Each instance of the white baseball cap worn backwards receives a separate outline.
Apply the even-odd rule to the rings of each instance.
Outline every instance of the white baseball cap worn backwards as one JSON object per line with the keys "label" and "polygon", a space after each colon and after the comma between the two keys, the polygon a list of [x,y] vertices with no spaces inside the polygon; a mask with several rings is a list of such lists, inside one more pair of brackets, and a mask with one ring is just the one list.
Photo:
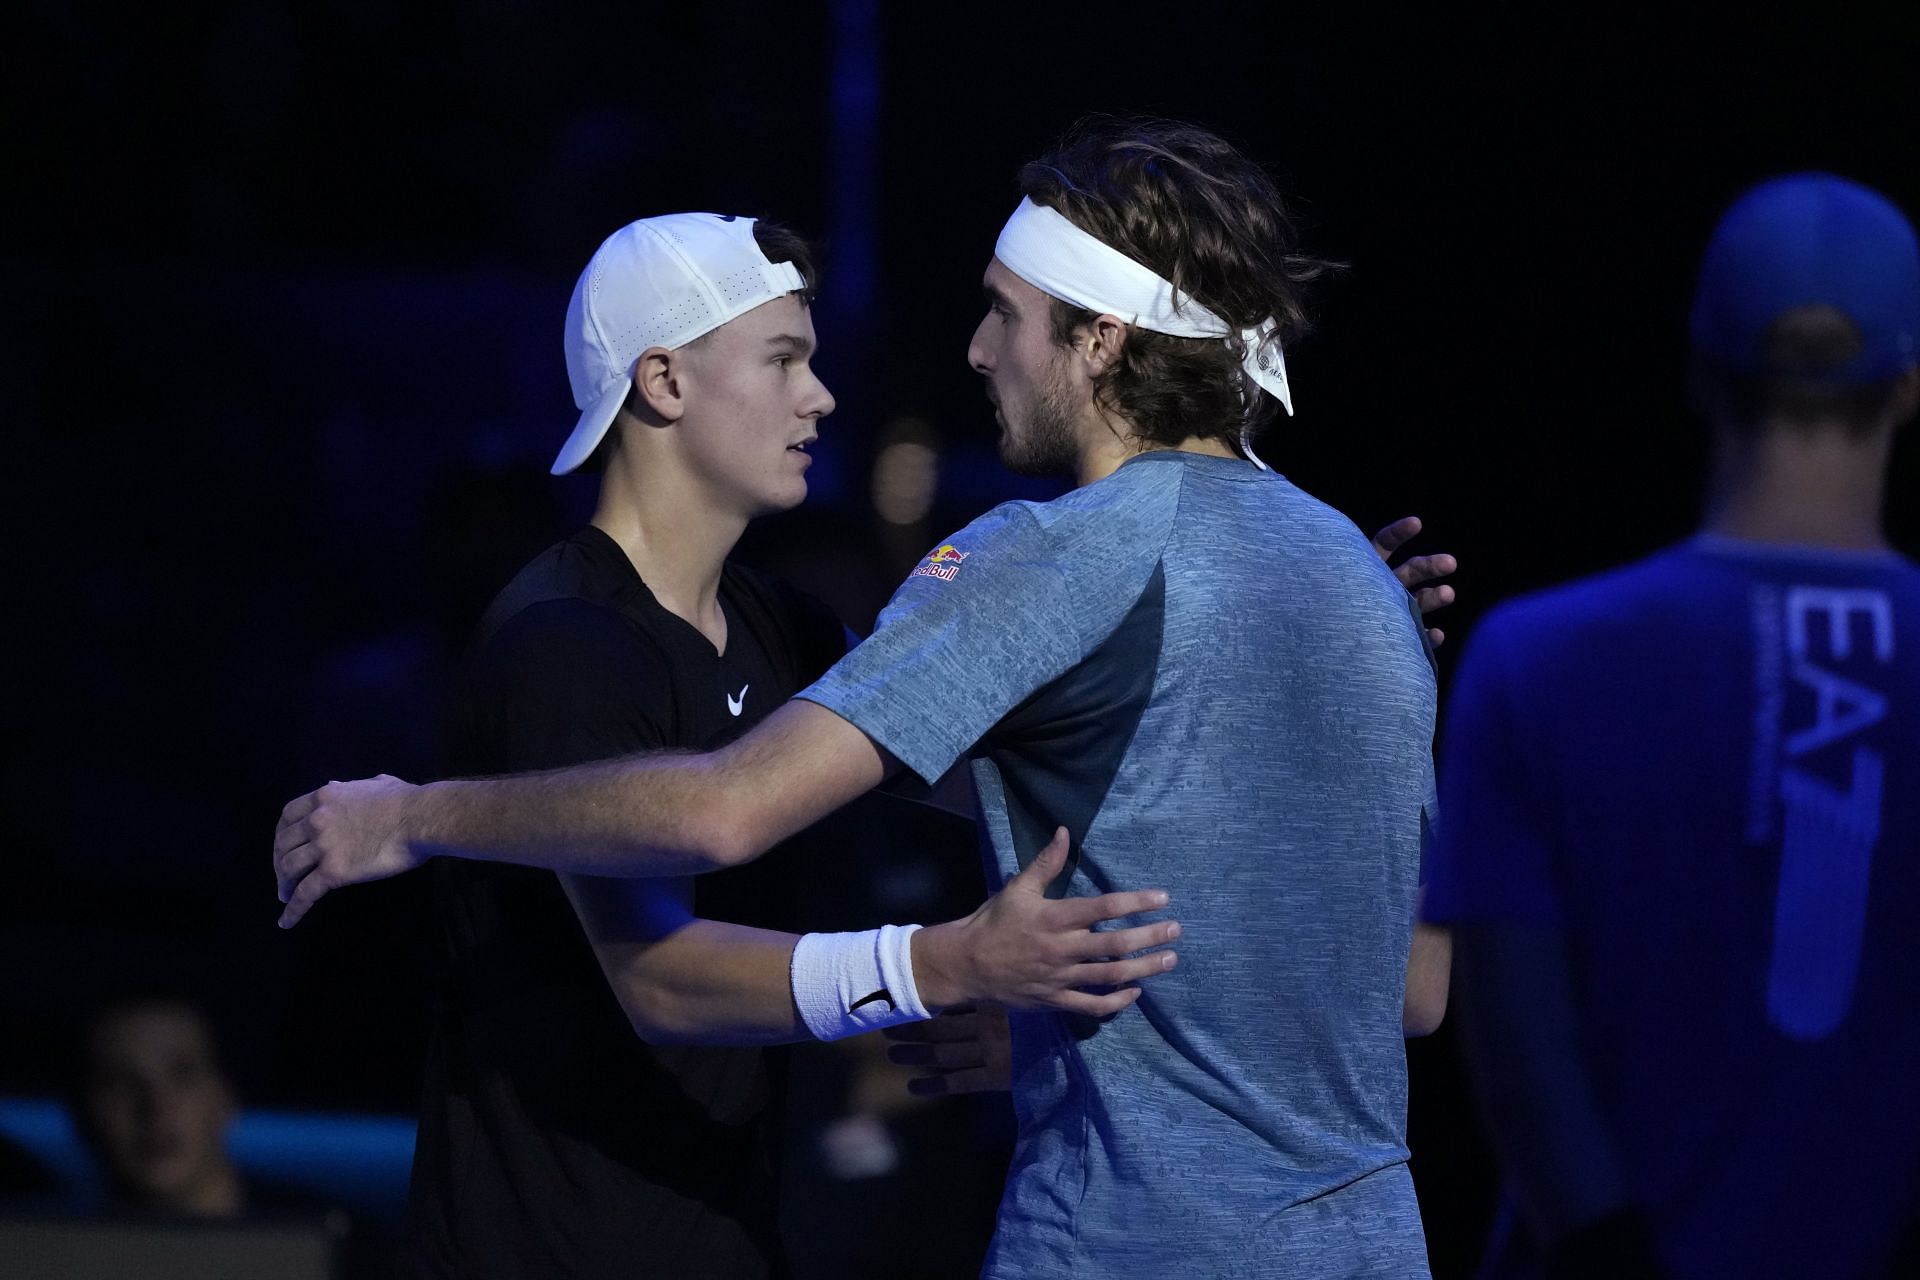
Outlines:
{"label": "white baseball cap worn backwards", "polygon": [[678,213],[638,220],[613,233],[597,250],[577,282],[567,312],[564,337],[566,362],[574,400],[581,417],[550,468],[553,475],[565,475],[580,466],[598,446],[625,400],[639,354],[652,347],[678,348],[767,302],[805,288],[804,280],[793,262],[770,263],[752,234],[755,219],[704,213]]}

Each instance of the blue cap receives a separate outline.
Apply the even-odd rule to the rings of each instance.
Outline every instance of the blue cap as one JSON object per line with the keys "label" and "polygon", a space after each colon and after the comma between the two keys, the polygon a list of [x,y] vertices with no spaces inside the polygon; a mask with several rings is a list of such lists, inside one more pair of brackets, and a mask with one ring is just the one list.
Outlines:
{"label": "blue cap", "polygon": [[1819,375],[1824,380],[1847,383],[1887,380],[1920,361],[1920,249],[1913,227],[1896,206],[1875,191],[1827,173],[1802,173],[1769,180],[1743,194],[1719,222],[1705,255],[1689,326],[1696,353],[1711,363],[1737,373],[1770,374],[1767,353],[1769,331],[1778,317],[1796,308],[1824,303],[1844,313],[1859,330],[1863,348],[1850,362]]}

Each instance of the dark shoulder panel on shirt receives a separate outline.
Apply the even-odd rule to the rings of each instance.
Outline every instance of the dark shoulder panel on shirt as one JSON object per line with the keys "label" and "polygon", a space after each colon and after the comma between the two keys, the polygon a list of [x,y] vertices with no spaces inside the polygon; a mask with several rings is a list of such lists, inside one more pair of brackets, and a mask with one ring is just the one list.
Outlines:
{"label": "dark shoulder panel on shirt", "polygon": [[500,624],[482,641],[470,664],[463,696],[464,753],[474,757],[466,767],[488,772],[548,768],[662,747],[672,712],[672,688],[663,655],[653,641],[612,608],[578,599],[556,599],[530,604]]}
{"label": "dark shoulder panel on shirt", "polygon": [[479,627],[469,656],[457,721],[456,763],[461,772],[492,772],[554,767],[663,746],[674,699],[666,653],[638,621],[629,596],[643,589],[612,539],[591,527],[553,545],[526,565],[491,603]]}
{"label": "dark shoulder panel on shirt", "polygon": [[638,579],[616,544],[602,532],[590,526],[549,547],[523,566],[491,602],[475,631],[475,646],[484,646],[499,628],[534,604],[561,599],[575,600],[619,609],[638,588]]}

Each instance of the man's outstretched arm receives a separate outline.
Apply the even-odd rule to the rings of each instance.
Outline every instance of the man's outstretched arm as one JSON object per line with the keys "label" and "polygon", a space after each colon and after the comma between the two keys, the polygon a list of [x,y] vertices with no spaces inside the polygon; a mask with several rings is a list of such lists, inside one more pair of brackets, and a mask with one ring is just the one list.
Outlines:
{"label": "man's outstretched arm", "polygon": [[[790,1042],[824,1034],[817,1018],[811,1027],[798,1006],[797,936],[694,917],[691,878],[609,879],[562,877],[608,981],[638,1035],[653,1043],[745,1044]],[[1148,951],[1177,939],[1181,926],[1166,920],[1097,932],[1094,927],[1165,906],[1166,894],[1153,891],[1114,893],[1093,898],[1049,900],[1045,888],[1064,865],[1068,844],[1064,828],[1033,862],[972,915],[912,933],[909,964],[916,1004],[931,1012],[966,1002],[993,1001],[1018,1008],[1058,1009],[1100,1017],[1117,1012],[1139,997],[1137,982],[1174,967],[1172,951]],[[850,1021],[823,1029],[830,1036],[857,1033],[862,1026]]]}
{"label": "man's outstretched arm", "polygon": [[686,875],[742,864],[883,781],[898,765],[862,732],[832,711],[795,699],[738,740],[715,753],[637,756],[543,773],[413,786],[391,777],[331,784],[287,804],[275,835],[274,860],[284,927],[292,927],[327,891],[399,874],[435,855],[517,863],[590,876]]}

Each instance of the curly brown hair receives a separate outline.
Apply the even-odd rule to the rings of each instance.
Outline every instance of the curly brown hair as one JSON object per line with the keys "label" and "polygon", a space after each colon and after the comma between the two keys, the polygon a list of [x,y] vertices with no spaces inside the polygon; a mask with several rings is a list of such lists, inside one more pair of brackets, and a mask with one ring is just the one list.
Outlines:
{"label": "curly brown hair", "polygon": [[[1048,153],[1021,168],[1021,193],[1160,275],[1237,329],[1254,328],[1271,316],[1277,323],[1273,339],[1288,348],[1311,328],[1304,286],[1339,265],[1296,252],[1298,232],[1272,179],[1236,147],[1204,128],[1166,119],[1099,114],[1084,118]],[[1245,350],[1240,340],[1182,338],[1131,327],[1118,361],[1094,383],[1095,404],[1125,419],[1138,439],[1164,447],[1195,436],[1219,439],[1231,447],[1271,417],[1276,404],[1240,367]],[[1064,345],[1097,314],[1056,298],[1052,308],[1052,336]]]}

